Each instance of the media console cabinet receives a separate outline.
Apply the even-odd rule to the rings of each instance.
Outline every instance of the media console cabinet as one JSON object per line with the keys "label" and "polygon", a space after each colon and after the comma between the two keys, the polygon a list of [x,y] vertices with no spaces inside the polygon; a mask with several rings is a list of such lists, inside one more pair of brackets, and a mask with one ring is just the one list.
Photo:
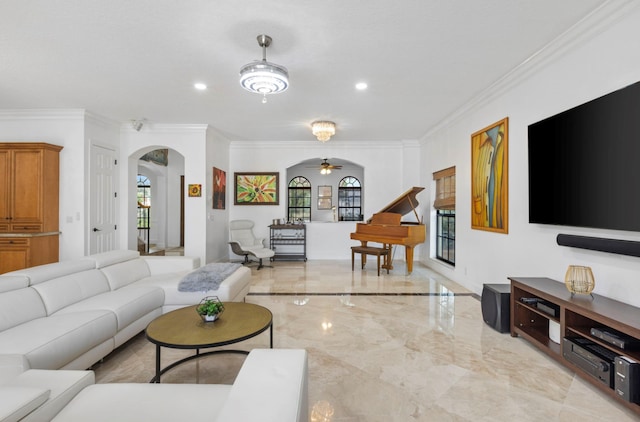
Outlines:
{"label": "media console cabinet", "polygon": [[[571,295],[563,283],[547,278],[535,278],[509,277],[511,284],[510,312],[511,322],[510,330],[513,337],[519,336],[527,340],[548,355],[567,367],[610,397],[640,415],[640,405],[621,398],[616,390],[563,356],[563,338],[573,338],[579,341],[587,340],[596,344],[597,348],[604,348],[607,353],[625,357],[640,363],[640,348],[622,349],[591,334],[591,329],[621,333],[632,341],[640,341],[640,308],[598,295]],[[559,344],[550,335],[550,325],[560,326]],[[535,299],[543,301],[543,307],[538,307],[535,303]],[[640,387],[640,379],[634,379],[636,388]],[[611,366],[610,370],[615,372],[615,367]]]}

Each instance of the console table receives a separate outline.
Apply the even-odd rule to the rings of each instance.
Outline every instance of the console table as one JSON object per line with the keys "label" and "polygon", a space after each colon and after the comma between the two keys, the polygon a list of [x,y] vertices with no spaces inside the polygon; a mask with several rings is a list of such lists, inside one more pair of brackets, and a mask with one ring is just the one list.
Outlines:
{"label": "console table", "polygon": [[[534,278],[510,277],[511,287],[510,314],[511,318],[510,332],[513,337],[520,336],[530,342],[545,353],[570,369],[614,400],[640,414],[640,405],[621,399],[614,389],[564,357],[563,350],[563,338],[574,338],[580,341],[588,340],[616,355],[626,357],[640,363],[640,350],[624,350],[591,334],[591,329],[614,330],[636,340],[640,340],[640,308],[598,295],[571,295],[563,283],[547,278]],[[553,322],[560,325],[560,344],[553,341],[550,336],[549,327]],[[525,301],[530,300],[543,300],[547,311]],[[549,307],[554,308],[558,312],[549,312]]]}
{"label": "console table", "polygon": [[270,247],[275,253],[271,260],[281,259],[282,260],[307,260],[306,251],[306,225],[302,224],[280,224],[278,225],[270,225]]}

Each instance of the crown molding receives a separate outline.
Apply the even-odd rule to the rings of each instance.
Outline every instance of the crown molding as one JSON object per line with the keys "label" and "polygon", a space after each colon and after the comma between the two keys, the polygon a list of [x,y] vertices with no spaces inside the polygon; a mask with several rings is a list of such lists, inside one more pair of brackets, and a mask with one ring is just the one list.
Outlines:
{"label": "crown molding", "polygon": [[211,128],[209,124],[156,124],[148,122],[145,122],[142,129],[138,132],[132,127],[131,122],[121,123],[120,129],[123,133],[146,133],[151,134],[156,133],[206,133],[207,130]]}
{"label": "crown molding", "polygon": [[522,62],[509,72],[486,88],[462,106],[443,119],[439,123],[428,130],[420,139],[423,140],[460,119],[468,113],[493,101],[524,81],[541,68],[558,59],[565,53],[588,41],[605,30],[628,14],[632,10],[640,6],[640,2],[633,0],[608,0],[593,11]]}
{"label": "crown molding", "polygon": [[0,120],[84,120],[86,112],[84,109],[4,109],[0,111]]}
{"label": "crown molding", "polygon": [[414,143],[419,146],[419,141],[336,141],[328,141],[324,143],[316,140],[310,141],[230,141],[230,149],[246,149],[267,148],[279,148],[301,150],[309,150],[315,148],[330,148],[333,150],[347,150],[355,148],[360,149],[364,147],[368,149],[383,149],[396,148],[400,145],[403,147]]}

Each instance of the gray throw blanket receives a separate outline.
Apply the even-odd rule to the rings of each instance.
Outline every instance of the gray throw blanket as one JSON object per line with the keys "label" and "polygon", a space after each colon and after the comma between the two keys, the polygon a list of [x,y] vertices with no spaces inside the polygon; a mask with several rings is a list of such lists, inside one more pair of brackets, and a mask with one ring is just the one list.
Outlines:
{"label": "gray throw blanket", "polygon": [[183,277],[178,286],[178,290],[182,292],[202,292],[210,290],[217,290],[221,282],[229,276],[241,266],[241,264],[235,263],[211,263],[197,269]]}

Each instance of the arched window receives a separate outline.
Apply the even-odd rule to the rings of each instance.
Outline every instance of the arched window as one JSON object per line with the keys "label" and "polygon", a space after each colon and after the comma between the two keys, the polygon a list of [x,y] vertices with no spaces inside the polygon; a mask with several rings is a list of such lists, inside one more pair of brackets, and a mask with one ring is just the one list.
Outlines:
{"label": "arched window", "polygon": [[288,183],[288,221],[297,221],[301,220],[308,223],[311,219],[311,184],[307,178],[300,176],[296,176]]}
{"label": "arched window", "polygon": [[149,179],[145,175],[137,174],[137,225],[139,242],[141,241],[144,245],[144,251],[140,251],[147,253],[149,246],[150,215],[151,195],[151,184]]}
{"label": "arched window", "polygon": [[139,205],[150,206],[151,184],[148,178],[144,175],[138,174],[137,177],[137,199]]}
{"label": "arched window", "polygon": [[341,221],[362,221],[363,219],[361,207],[361,183],[356,177],[348,176],[340,180],[338,187],[338,219]]}

